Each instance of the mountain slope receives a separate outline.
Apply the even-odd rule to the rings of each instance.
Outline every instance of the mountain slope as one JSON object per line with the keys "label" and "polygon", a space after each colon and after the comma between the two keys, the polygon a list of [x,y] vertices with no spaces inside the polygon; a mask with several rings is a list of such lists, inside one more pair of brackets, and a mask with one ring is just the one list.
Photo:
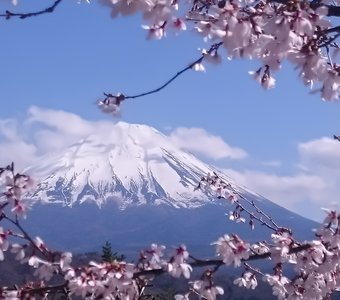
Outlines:
{"label": "mountain slope", "polygon": [[108,200],[116,202],[123,209],[132,205],[151,204],[167,204],[174,207],[186,207],[191,208],[200,206],[214,199],[213,195],[200,191],[194,191],[202,176],[214,170],[190,154],[176,148],[167,137],[156,130],[144,125],[135,125],[119,122],[115,127],[115,131],[109,133],[104,142],[102,136],[90,136],[68,148],[66,152],[46,157],[25,171],[42,179],[36,191],[31,195],[33,199],[38,200],[64,204],[69,206],[86,201],[94,201],[99,207]]}
{"label": "mountain slope", "polygon": [[[271,232],[256,222],[256,231],[251,231],[248,224],[238,224],[230,221],[226,215],[233,207],[223,199],[217,199],[215,195],[207,190],[194,190],[203,176],[216,170],[202,162],[194,156],[175,147],[169,138],[156,130],[144,125],[133,125],[121,122],[115,126],[115,130],[88,137],[71,146],[63,153],[51,154],[29,168],[26,172],[41,180],[36,189],[29,197],[35,201],[36,205],[30,213],[25,225],[34,234],[45,238],[49,245],[58,249],[67,249],[80,252],[99,249],[107,239],[115,249],[125,252],[140,249],[153,242],[175,245],[183,242],[198,249],[201,253],[212,247],[206,247],[224,233],[236,233],[251,241],[266,239]],[[235,183],[227,175],[219,173],[224,180],[251,203],[252,201],[275,220],[279,225],[292,228],[297,238],[310,239],[313,235],[312,230],[317,224],[283,208]],[[248,210],[261,217],[246,200],[244,204]]]}

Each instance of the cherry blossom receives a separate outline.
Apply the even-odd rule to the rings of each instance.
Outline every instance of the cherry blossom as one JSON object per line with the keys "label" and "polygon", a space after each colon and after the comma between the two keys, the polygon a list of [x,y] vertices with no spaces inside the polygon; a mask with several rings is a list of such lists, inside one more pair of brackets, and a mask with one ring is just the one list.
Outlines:
{"label": "cherry blossom", "polygon": [[264,281],[268,282],[272,287],[273,289],[273,294],[277,296],[279,300],[281,300],[286,299],[286,295],[287,291],[285,287],[289,282],[288,278],[284,277],[286,276],[272,275],[266,274],[264,277]]}
{"label": "cherry blossom", "polygon": [[60,267],[62,271],[66,271],[70,269],[71,268],[70,264],[72,261],[72,253],[69,252],[65,252],[61,254],[60,263]]}
{"label": "cherry blossom", "polygon": [[246,219],[240,216],[240,214],[238,210],[233,210],[235,211],[230,211],[229,214],[229,220],[236,221],[236,223],[245,223]]}
{"label": "cherry blossom", "polygon": [[186,23],[180,18],[175,18],[173,21],[173,26],[176,30],[183,31],[187,29]]}
{"label": "cherry blossom", "polygon": [[125,97],[125,96],[119,93],[115,96],[114,96],[111,94],[103,94],[105,95],[105,99],[103,100],[99,100],[97,103],[97,105],[102,112],[111,114],[115,115],[119,114],[120,106],[121,102],[124,101]]}
{"label": "cherry blossom", "polygon": [[189,296],[190,294],[188,293],[184,295],[179,294],[175,295],[175,300],[190,300]]}
{"label": "cherry blossom", "polygon": [[[257,223],[269,229],[268,241],[260,241],[251,245],[236,234],[225,234],[212,244],[216,249],[217,258],[203,260],[189,255],[184,244],[175,249],[175,254],[167,258],[165,245],[152,244],[149,249],[141,251],[137,263],[123,261],[103,262],[91,262],[83,266],[73,267],[72,253],[51,251],[39,237],[33,237],[21,226],[20,218],[24,217],[29,206],[23,196],[34,184],[29,175],[14,173],[14,163],[0,169],[1,196],[0,203],[0,261],[5,259],[4,253],[9,249],[19,261],[29,266],[37,280],[14,287],[1,287],[0,299],[24,299],[47,298],[51,292],[45,284],[51,279],[64,280],[61,285],[53,288],[69,297],[73,295],[88,299],[122,299],[131,300],[140,299],[149,282],[156,276],[167,273],[175,277],[192,278],[189,292],[175,296],[175,300],[186,300],[195,295],[203,299],[214,300],[225,292],[223,288],[214,284],[213,275],[224,265],[244,268],[242,275],[234,280],[234,284],[250,289],[256,289],[259,276],[272,287],[273,294],[279,299],[299,299],[318,300],[324,299],[340,288],[340,214],[333,210],[326,210],[326,217],[322,225],[316,230],[314,239],[310,241],[297,241],[290,230],[281,226],[252,201],[248,199],[215,173],[203,176],[197,188],[202,189],[235,206],[229,214],[231,220],[242,223],[254,230]],[[338,100],[340,95],[339,45],[335,42],[339,36],[339,27],[333,25],[339,2],[323,1],[302,2],[298,1],[256,1],[252,0],[226,1],[135,0],[97,0],[104,6],[110,8],[112,17],[140,14],[147,38],[159,40],[167,37],[170,29],[178,33],[185,31],[189,33],[194,32],[212,46],[200,51],[201,56],[175,75],[162,86],[151,91],[135,95],[105,93],[103,98],[96,103],[101,112],[117,115],[124,101],[158,92],[187,70],[204,71],[206,63],[221,64],[224,57],[228,59],[247,59],[255,61],[254,71],[248,71],[254,80],[267,90],[276,87],[278,75],[286,61],[292,64],[302,82],[314,93],[318,93],[323,100]],[[52,12],[62,0],[57,0],[50,8],[33,13],[14,13],[8,10],[0,16],[8,20],[18,17],[22,19]],[[273,271],[265,273],[248,265],[247,261],[262,259],[273,266]],[[212,267],[199,276],[193,272],[194,267]],[[294,276],[285,275],[287,265],[295,272]],[[17,0],[10,0],[12,4],[19,5]]]}
{"label": "cherry blossom", "polygon": [[[121,15],[128,15],[140,13],[148,23],[142,26],[148,31],[147,38],[164,39],[169,28],[174,27],[182,31],[191,28],[203,37],[203,41],[221,42],[226,51],[226,55],[228,59],[240,58],[256,60],[260,62],[259,70],[250,72],[265,90],[274,88],[277,82],[273,73],[280,71],[282,65],[285,60],[291,62],[298,71],[301,79],[306,85],[317,87],[313,90],[319,93],[324,100],[334,100],[339,98],[339,68],[336,62],[336,55],[329,55],[329,48],[337,49],[336,39],[337,27],[333,27],[330,15],[335,14],[329,10],[329,3],[322,3],[307,5],[298,2],[290,3],[284,3],[280,1],[263,1],[260,6],[256,1],[197,1],[149,0],[133,1],[117,0],[98,0],[104,5],[110,7],[112,18]],[[203,60],[192,66],[194,71],[204,71],[202,61],[208,61],[216,63],[221,63],[221,56],[216,54],[207,55],[203,54]]]}
{"label": "cherry blossom", "polygon": [[148,31],[147,39],[159,39],[163,38],[166,34],[166,33],[163,26],[161,25],[154,25],[150,26],[146,25],[143,25],[142,28]]}
{"label": "cherry blossom", "polygon": [[213,285],[209,280],[197,280],[199,281],[194,281],[192,284],[193,289],[198,293],[198,295],[204,299],[211,300],[215,300],[217,297],[217,295],[223,295],[224,293],[224,291],[222,287]]}
{"label": "cherry blossom", "polygon": [[248,288],[254,289],[256,288],[258,283],[257,282],[256,276],[252,273],[248,271],[247,271],[243,273],[241,277],[235,279],[233,283],[239,286],[242,286]]}
{"label": "cherry blossom", "polygon": [[[141,251],[139,259],[136,263],[114,261],[109,263],[94,262],[78,267],[73,266],[72,253],[51,251],[39,237],[33,237],[21,226],[20,218],[24,217],[29,206],[23,196],[34,184],[30,176],[14,172],[14,163],[0,169],[1,198],[0,203],[0,260],[6,259],[4,254],[8,249],[15,255],[17,260],[30,266],[37,281],[29,282],[15,288],[3,286],[0,290],[0,299],[35,299],[35,295],[47,298],[50,292],[45,284],[54,277],[63,280],[58,292],[90,299],[121,299],[132,300],[139,299],[150,281],[156,276],[167,273],[176,278],[181,277],[188,279],[198,275],[192,272],[195,267],[213,267],[191,281],[189,292],[175,296],[175,300],[187,300],[192,296],[213,300],[224,294],[223,288],[214,284],[213,276],[224,264],[245,269],[242,275],[234,280],[234,284],[255,290],[260,275],[272,288],[273,293],[279,299],[324,299],[340,288],[340,214],[333,210],[327,210],[324,222],[315,232],[315,238],[311,241],[297,241],[290,230],[280,226],[253,202],[245,197],[215,173],[203,176],[197,188],[203,189],[234,206],[229,215],[230,220],[248,225],[253,231],[259,223],[271,231],[267,241],[260,241],[251,245],[236,234],[226,234],[214,242],[217,258],[202,260],[189,255],[184,244],[175,249],[175,254],[167,258],[165,245],[152,244],[149,249]],[[201,56],[176,74],[162,86],[151,91],[135,95],[105,93],[103,98],[96,103],[101,112],[118,115],[124,101],[159,92],[186,70],[205,71],[206,63],[221,64],[224,59],[249,59],[255,62],[254,70],[249,72],[252,78],[266,90],[274,88],[277,83],[278,74],[286,61],[292,64],[303,84],[326,101],[338,100],[340,95],[340,72],[337,40],[339,36],[339,27],[333,25],[338,2],[324,1],[298,2],[239,0],[214,1],[146,0],[97,0],[104,6],[110,8],[112,17],[140,14],[147,38],[160,40],[168,36],[169,30],[184,34],[193,32],[212,45],[200,51]],[[57,0],[50,8],[34,13],[14,13],[8,10],[2,16],[8,20],[18,17],[22,19],[52,12],[62,0]],[[245,262],[261,258],[274,266],[273,271],[266,273],[251,267]],[[294,276],[286,276],[285,272],[287,264],[295,272]],[[19,5],[18,0],[10,0],[12,4]]]}
{"label": "cherry blossom", "polygon": [[96,297],[101,297],[104,299],[111,299],[110,295],[113,297],[123,297],[123,299],[135,299],[138,294],[138,289],[133,277],[134,265],[123,262],[116,262],[100,264],[93,262],[91,262],[88,267],[84,268],[79,275],[75,275],[72,279],[70,272],[68,273],[69,287],[72,294],[85,298],[85,296]]}
{"label": "cherry blossom", "polygon": [[265,243],[261,242],[257,242],[257,243],[252,245],[251,248],[252,252],[253,252],[260,255],[264,254],[269,252],[270,249]]}
{"label": "cherry blossom", "polygon": [[183,275],[184,278],[189,279],[192,271],[192,267],[187,263],[186,262],[189,257],[189,254],[187,250],[185,245],[182,245],[176,249],[176,254],[172,257],[170,261],[167,265],[167,270],[173,277],[177,277],[177,278]]}
{"label": "cherry blossom", "polygon": [[205,72],[205,68],[203,64],[201,63],[197,63],[193,65],[193,70],[201,72]]}
{"label": "cherry blossom", "polygon": [[271,257],[276,263],[285,262],[290,260],[291,259],[291,255],[289,254],[290,250],[290,246],[294,243],[293,242],[291,235],[287,232],[282,232],[275,234],[270,235],[274,244],[275,245],[270,248],[272,254]]}
{"label": "cherry blossom", "polygon": [[8,236],[9,233],[5,231],[4,230],[1,226],[0,228],[0,261],[4,260],[4,251],[7,251],[8,247],[9,247]]}
{"label": "cherry blossom", "polygon": [[18,201],[16,200],[15,199],[13,208],[11,210],[14,214],[21,217],[26,218],[27,211],[31,208],[30,203],[29,205],[28,201]]}
{"label": "cherry blossom", "polygon": [[242,259],[248,259],[250,254],[250,245],[241,240],[237,235],[230,236],[226,233],[224,236],[219,238],[214,244],[216,245],[216,252],[218,256],[222,257],[224,264],[229,265],[234,264],[235,267],[240,267]]}
{"label": "cherry blossom", "polygon": [[338,226],[340,217],[335,210],[331,210],[323,208],[323,209],[327,215],[324,220],[323,223],[325,226],[329,227],[333,226],[337,227]]}
{"label": "cherry blossom", "polygon": [[[259,3],[253,0],[231,1],[204,1],[156,0],[96,0],[101,4],[110,9],[112,18],[137,14],[141,14],[143,26],[147,31],[147,38],[163,39],[166,35],[169,28],[190,32],[194,31],[201,35],[204,41],[220,42],[226,50],[226,57],[230,59],[239,58],[257,60],[262,68],[267,69],[258,82],[266,89],[274,88],[276,81],[275,76],[271,73],[280,71],[282,65],[286,60],[293,64],[298,71],[301,79],[306,85],[317,87],[313,90],[319,93],[324,100],[335,100],[339,98],[339,69],[335,53],[338,47],[336,40],[339,36],[337,26],[332,26],[334,21],[331,17],[338,16],[336,3],[330,3],[330,1],[303,3],[298,2],[266,1]],[[1,16],[10,19],[14,17],[26,18],[52,12],[62,0],[57,0],[52,6],[38,12],[25,14],[8,12]],[[97,104],[104,112],[116,112],[119,104],[115,103],[108,104],[101,101]],[[216,62],[220,63],[220,55],[203,56],[205,61],[214,56]],[[198,64],[193,70],[204,70]],[[13,4],[17,5],[17,0],[12,0]],[[87,0],[79,2],[91,2]],[[131,96],[127,98],[135,98]]]}
{"label": "cherry blossom", "polygon": [[140,256],[139,262],[138,266],[143,269],[146,270],[150,270],[152,269],[165,267],[167,263],[163,258],[166,247],[163,245],[152,244],[150,248],[144,251],[141,251]]}
{"label": "cherry blossom", "polygon": [[14,243],[12,244],[11,245],[11,253],[15,253],[16,255],[15,259],[21,261],[25,258],[25,250],[24,250],[27,245],[23,245],[15,243]]}
{"label": "cherry blossom", "polygon": [[[1,259],[4,259],[3,252],[9,249],[21,263],[26,263],[34,269],[33,275],[41,281],[28,283],[15,291],[5,287],[0,290],[2,299],[19,299],[45,288],[43,284],[56,276],[60,276],[65,279],[65,283],[59,288],[69,294],[84,298],[123,299],[137,300],[144,289],[156,274],[168,273],[176,278],[182,276],[186,279],[190,279],[194,267],[214,264],[216,269],[207,269],[200,278],[190,282],[191,290],[187,293],[180,295],[176,295],[175,299],[187,300],[192,293],[202,298],[214,300],[224,293],[223,288],[215,285],[213,279],[213,275],[222,264],[238,267],[245,266],[245,270],[240,277],[234,280],[234,284],[252,289],[256,288],[257,284],[256,272],[272,286],[273,292],[279,299],[322,299],[340,287],[340,274],[339,270],[340,244],[339,214],[335,211],[326,210],[326,217],[322,225],[316,232],[315,240],[302,243],[297,242],[293,237],[290,230],[276,225],[274,221],[252,202],[248,200],[234,190],[232,186],[227,184],[216,174],[209,174],[202,179],[200,188],[206,188],[210,186],[218,198],[232,196],[237,200],[230,202],[236,206],[229,216],[236,221],[249,221],[251,228],[254,221],[262,222],[268,229],[273,231],[270,242],[258,242],[252,245],[242,240],[239,236],[226,234],[214,242],[217,256],[220,260],[201,260],[190,257],[185,244],[175,249],[175,254],[166,260],[165,245],[152,244],[148,249],[141,252],[139,261],[135,264],[122,261],[114,261],[110,263],[91,262],[87,265],[76,269],[72,265],[72,253],[67,252],[59,253],[51,252],[40,237],[31,238],[19,224],[18,216],[12,208],[7,212],[16,216],[13,220],[8,216],[5,207],[16,202],[21,203],[23,191],[27,189],[28,177],[16,176],[12,167],[2,169],[1,175],[5,177],[4,193],[2,203],[2,220],[7,220],[13,224],[19,232],[15,232],[0,227],[0,243]],[[260,270],[251,268],[246,262],[254,259],[268,259],[275,264],[273,274],[263,274]],[[297,275],[291,280],[283,275],[283,264],[292,264]],[[260,219],[243,205],[241,201],[250,204],[262,218]],[[21,244],[10,240],[15,237],[23,239],[25,243]],[[264,223],[265,217],[270,223]]]}

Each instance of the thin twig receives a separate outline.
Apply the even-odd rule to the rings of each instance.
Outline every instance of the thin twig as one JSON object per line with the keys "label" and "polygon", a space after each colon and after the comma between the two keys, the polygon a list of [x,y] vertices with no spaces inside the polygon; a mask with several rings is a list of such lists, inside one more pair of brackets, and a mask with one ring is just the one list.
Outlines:
{"label": "thin twig", "polygon": [[[127,99],[134,99],[142,97],[159,92],[160,91],[166,87],[180,76],[187,71],[191,69],[197,64],[201,63],[206,55],[208,54],[208,55],[218,50],[218,48],[224,43],[222,42],[218,42],[220,43],[213,44],[207,52],[207,54],[202,54],[199,58],[189,65],[183,69],[178,72],[168,80],[162,85],[159,87],[155,89],[149,91],[134,95],[130,96],[125,96],[124,94],[124,100]],[[108,93],[104,93],[104,95],[113,95],[109,93]]]}
{"label": "thin twig", "polygon": [[326,51],[329,62],[332,68],[334,67],[333,64],[333,62],[330,54],[330,50],[328,46],[326,46]]}
{"label": "thin twig", "polygon": [[244,265],[247,271],[248,270],[249,270],[260,275],[264,276],[265,274],[262,272],[257,268],[252,267],[249,263],[245,262],[244,261]]}
{"label": "thin twig", "polygon": [[260,225],[263,225],[276,232],[281,229],[281,230],[284,229],[289,230],[280,226],[274,221],[272,217],[271,217],[260,209],[255,203],[253,200],[250,200],[244,196],[238,191],[230,184],[228,184],[215,172],[214,171],[214,176],[220,180],[220,182],[227,186],[229,189],[241,199],[243,200],[253,207],[256,211],[259,214],[266,218],[271,224],[270,224],[252,212],[247,209],[239,200],[235,201],[240,208],[244,211],[252,218],[256,220],[262,224]]}
{"label": "thin twig", "polygon": [[20,19],[25,19],[31,17],[38,16],[49,13],[53,13],[56,8],[63,0],[56,0],[51,6],[46,8],[39,11],[27,13],[15,13],[11,11],[7,10],[6,10],[5,14],[0,14],[0,17],[3,17],[7,19],[8,20],[13,17],[16,17]]}
{"label": "thin twig", "polygon": [[339,32],[336,34],[324,43],[320,45],[319,44],[319,48],[326,47],[329,45],[330,45],[340,36],[340,32]]}
{"label": "thin twig", "polygon": [[[244,211],[252,218],[256,220],[262,224],[260,225],[263,225],[267,227],[275,232],[277,232],[277,230],[281,227],[275,226],[273,226],[268,223],[261,218],[257,216],[257,215],[250,211],[244,206],[239,202],[241,201],[236,201],[237,205]],[[258,212],[260,215],[262,211],[260,210]],[[241,198],[244,200],[246,200],[246,198],[244,197]]]}
{"label": "thin twig", "polygon": [[328,29],[323,32],[326,33],[326,34],[335,32],[339,33],[340,31],[340,26],[335,26],[337,27],[333,27]]}
{"label": "thin twig", "polygon": [[61,291],[65,292],[64,291],[67,286],[67,282],[65,282],[59,285],[53,286],[47,286],[39,288],[36,288],[29,291],[31,293],[32,291],[35,295],[36,294],[44,292],[48,292],[55,291],[53,292]]}
{"label": "thin twig", "polygon": [[13,220],[3,213],[3,218],[5,219],[14,225],[20,230],[23,235],[23,238],[30,242],[30,243],[33,247],[35,249],[40,253],[46,258],[49,260],[50,260],[49,253],[48,251],[44,251],[40,248],[38,247],[34,241],[30,236],[24,229],[17,220],[15,221]]}

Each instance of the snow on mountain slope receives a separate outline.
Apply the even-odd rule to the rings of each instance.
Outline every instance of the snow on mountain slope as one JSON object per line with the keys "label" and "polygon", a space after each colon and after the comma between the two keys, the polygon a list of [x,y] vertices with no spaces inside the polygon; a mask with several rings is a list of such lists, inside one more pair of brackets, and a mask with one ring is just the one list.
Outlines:
{"label": "snow on mountain slope", "polygon": [[[115,249],[127,253],[128,249],[143,247],[149,243],[156,242],[173,245],[184,242],[188,245],[212,250],[206,246],[226,232],[240,234],[249,241],[264,240],[268,233],[267,228],[256,223],[257,231],[249,231],[248,224],[241,225],[229,220],[226,215],[233,206],[224,201],[218,200],[215,195],[206,191],[194,190],[203,175],[216,171],[191,155],[175,147],[169,138],[156,130],[144,125],[132,125],[121,122],[110,132],[99,132],[86,138],[71,146],[64,152],[43,157],[25,172],[40,180],[36,190],[30,196],[36,203],[34,209],[30,210],[25,227],[38,236],[43,236],[48,244],[58,249],[69,249],[79,251],[98,249],[106,240],[111,241]],[[266,199],[239,186],[224,174],[218,173],[237,191],[249,201],[241,201],[246,208],[260,218],[265,217],[255,211],[251,204],[253,201],[279,224],[292,228],[295,236],[305,238],[313,235],[311,229],[315,227],[315,223],[283,208]]]}
{"label": "snow on mountain slope", "polygon": [[[86,201],[93,201],[100,206],[107,201],[115,201],[122,210],[130,205],[152,204],[168,204],[174,207],[187,207],[191,208],[200,206],[215,199],[213,195],[200,191],[194,191],[201,177],[214,170],[190,154],[180,150],[174,146],[169,138],[155,129],[145,125],[136,125],[118,122],[112,132],[100,132],[96,135],[92,135],[69,147],[66,152],[47,156],[25,171],[41,180],[36,191],[31,195],[34,200],[62,203],[69,206]],[[230,178],[224,177],[230,182]]]}

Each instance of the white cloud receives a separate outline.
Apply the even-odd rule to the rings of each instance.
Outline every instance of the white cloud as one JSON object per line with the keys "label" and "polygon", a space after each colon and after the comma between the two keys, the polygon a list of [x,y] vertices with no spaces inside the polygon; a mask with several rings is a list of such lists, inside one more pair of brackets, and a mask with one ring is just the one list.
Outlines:
{"label": "white cloud", "polygon": [[[59,151],[80,140],[93,134],[106,141],[108,137],[113,132],[112,127],[115,123],[107,121],[88,121],[75,114],[58,110],[47,109],[33,106],[29,108],[27,118],[22,122],[23,126],[19,126],[18,120],[0,120],[0,134],[3,138],[3,142],[0,147],[11,149],[7,156],[3,156],[2,161],[9,159],[19,161],[20,168],[25,165],[25,157],[29,163],[33,160],[35,156],[40,156],[46,153]],[[195,153],[202,154],[209,158],[218,159],[224,158],[237,159],[241,159],[247,157],[247,153],[242,149],[230,146],[219,137],[211,134],[200,128],[185,128],[181,127],[171,131],[170,138],[175,145],[181,148]],[[22,132],[25,128],[26,137]]]}
{"label": "white cloud", "polygon": [[[20,123],[14,119],[6,119],[0,120],[0,167],[14,161],[19,171],[36,159],[49,152],[61,150],[82,138],[90,134],[103,127],[103,122],[89,122],[74,114],[62,111],[53,110],[36,107],[31,107],[28,111],[28,115],[27,119]],[[110,125],[113,123],[106,122]]]}
{"label": "white cloud", "polygon": [[36,147],[31,143],[27,141],[20,135],[19,130],[19,126],[17,120],[13,119],[4,119],[0,121],[0,166],[4,166],[9,164],[15,160],[16,168],[20,169],[28,162],[35,158],[36,152]]}
{"label": "white cloud", "polygon": [[40,123],[55,129],[56,131],[70,135],[77,136],[87,135],[93,132],[93,122],[86,121],[79,116],[75,114],[59,110],[44,109],[39,107],[31,106],[28,111],[28,123]]}
{"label": "white cloud", "polygon": [[23,141],[14,141],[10,142],[0,142],[0,166],[5,166],[11,163],[11,162],[15,162],[16,170],[20,170],[26,166],[28,162],[33,161],[36,157],[36,147],[33,145]]}
{"label": "white cloud", "polygon": [[12,119],[3,119],[5,120],[0,120],[0,137],[2,136],[3,138],[11,141],[20,139],[19,135],[18,134],[18,125],[16,120]]}
{"label": "white cloud", "polygon": [[60,132],[47,129],[42,129],[35,132],[34,135],[35,144],[39,150],[40,153],[48,153],[58,151],[64,149],[68,146],[72,144],[76,141],[80,139],[82,136],[76,136],[72,135],[64,134]]}
{"label": "white cloud", "polygon": [[186,150],[190,151],[194,153],[201,154],[209,158],[212,158],[216,160],[224,158],[237,159],[242,159],[247,157],[247,153],[243,149],[229,146],[221,137],[213,135],[209,133],[205,130],[201,128],[191,128],[179,127],[174,130],[170,135],[170,137],[174,143],[179,147]]}
{"label": "white cloud", "polygon": [[[308,216],[309,208],[306,204],[304,212],[298,211],[304,203],[322,207],[333,207],[337,205],[340,192],[340,142],[325,137],[301,143],[297,145],[298,160],[292,164],[291,172],[287,175],[283,176],[279,174],[281,165],[280,161],[271,161],[263,162],[262,165],[275,167],[270,173],[262,170],[247,170],[243,171],[232,169],[225,170],[227,174],[237,182],[281,205],[304,215]],[[31,107],[28,112],[28,118],[22,122],[14,119],[6,119],[0,120],[0,165],[6,165],[14,160],[19,170],[46,153],[61,150],[78,141],[91,135],[101,140],[121,138],[113,133],[113,122],[105,121],[88,121],[75,114],[36,107]],[[211,134],[200,128],[187,128],[181,127],[172,131],[170,135],[171,140],[178,146],[186,150],[217,160],[222,158],[239,159],[247,157],[247,153],[242,149],[230,146],[219,137]]]}
{"label": "white cloud", "polygon": [[336,140],[325,137],[313,140],[312,140],[298,145],[298,151],[300,155],[301,159],[301,164],[305,167],[307,167],[312,170],[323,170],[332,171],[330,170],[339,171],[340,169],[340,142]]}
{"label": "white cloud", "polygon": [[[320,221],[323,215],[322,211],[318,214],[310,215],[310,208],[308,202],[312,208],[319,207],[339,208],[339,204],[338,196],[340,193],[340,143],[331,139],[326,137],[301,143],[297,145],[297,151],[299,155],[298,160],[295,164],[299,169],[292,169],[289,175],[280,175],[274,172],[267,172],[256,170],[250,170],[238,171],[230,169],[223,170],[238,183],[249,188],[251,190],[264,196],[274,202],[282,206],[308,217],[312,217]],[[278,173],[279,168],[275,168]],[[303,211],[300,210],[303,206]]]}
{"label": "white cloud", "polygon": [[242,172],[229,169],[226,169],[225,172],[239,184],[245,186],[251,190],[261,195],[280,205],[298,213],[306,215],[305,212],[300,212],[296,209],[302,201],[310,200],[315,202],[320,203],[325,201],[325,191],[333,190],[333,186],[325,180],[317,175],[300,173],[294,174],[290,176],[280,176],[274,173],[267,173],[259,171],[247,170]]}
{"label": "white cloud", "polygon": [[[42,154],[50,152],[60,151],[84,138],[94,134],[99,138],[106,140],[112,130],[113,122],[105,121],[88,121],[75,114],[59,110],[54,110],[37,107],[31,107],[28,111],[28,117],[25,123],[28,127],[32,126],[31,132],[37,151]],[[38,128],[33,129],[34,125],[38,125]]]}

